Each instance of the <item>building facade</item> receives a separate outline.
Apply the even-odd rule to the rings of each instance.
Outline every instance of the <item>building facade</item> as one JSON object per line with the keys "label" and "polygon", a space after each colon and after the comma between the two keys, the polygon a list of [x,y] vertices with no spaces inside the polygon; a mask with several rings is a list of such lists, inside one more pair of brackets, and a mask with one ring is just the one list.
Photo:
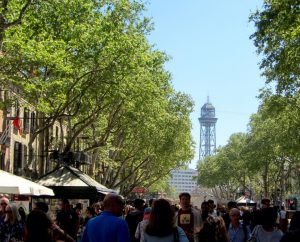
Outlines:
{"label": "building facade", "polygon": [[35,177],[43,174],[52,168],[52,164],[49,161],[50,150],[57,149],[61,134],[61,126],[57,121],[49,128],[37,133],[37,131],[44,119],[42,114],[38,113],[34,105],[26,101],[23,97],[21,92],[14,86],[9,89],[2,88],[0,91],[0,100],[3,105],[0,110],[0,144],[1,148],[0,157],[0,169],[20,176]]}
{"label": "building facade", "polygon": [[192,169],[188,169],[184,170],[185,169],[181,170],[172,170],[170,176],[169,184],[170,186],[175,188],[177,193],[179,194],[183,192],[186,192],[191,193],[196,190],[197,190],[198,187],[196,179],[197,175],[198,175],[197,170]]}

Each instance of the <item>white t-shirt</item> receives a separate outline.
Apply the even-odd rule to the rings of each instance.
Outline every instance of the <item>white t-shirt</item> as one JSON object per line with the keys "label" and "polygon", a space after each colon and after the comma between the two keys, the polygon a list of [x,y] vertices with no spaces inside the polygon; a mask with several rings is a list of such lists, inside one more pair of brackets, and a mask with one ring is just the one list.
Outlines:
{"label": "white t-shirt", "polygon": [[[257,236],[256,235],[257,241],[258,242],[280,242],[280,240],[283,235],[282,231],[280,230],[275,230],[271,232],[265,231],[262,226],[258,225],[257,227],[258,227],[256,232]],[[256,229],[255,227],[254,231]]]}

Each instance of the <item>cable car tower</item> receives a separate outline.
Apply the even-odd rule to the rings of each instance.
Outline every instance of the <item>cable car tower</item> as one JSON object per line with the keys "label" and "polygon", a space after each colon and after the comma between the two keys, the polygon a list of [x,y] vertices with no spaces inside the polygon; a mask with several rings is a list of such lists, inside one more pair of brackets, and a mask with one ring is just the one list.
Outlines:
{"label": "cable car tower", "polygon": [[200,126],[200,139],[199,156],[199,160],[203,160],[205,157],[210,156],[214,154],[216,149],[216,130],[215,126],[216,126],[217,119],[215,116],[215,109],[213,105],[209,102],[209,97],[207,97],[207,103],[204,104],[201,109],[201,117],[199,118]]}

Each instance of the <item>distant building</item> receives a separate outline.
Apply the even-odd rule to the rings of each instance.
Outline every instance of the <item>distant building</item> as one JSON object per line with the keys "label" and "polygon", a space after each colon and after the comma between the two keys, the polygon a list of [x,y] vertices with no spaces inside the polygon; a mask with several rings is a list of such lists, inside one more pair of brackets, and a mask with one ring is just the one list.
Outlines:
{"label": "distant building", "polygon": [[185,170],[172,170],[171,172],[171,176],[169,181],[169,185],[175,188],[178,193],[184,192],[188,192],[190,193],[198,188],[196,179],[197,175],[198,175],[197,170],[191,169],[187,169]]}

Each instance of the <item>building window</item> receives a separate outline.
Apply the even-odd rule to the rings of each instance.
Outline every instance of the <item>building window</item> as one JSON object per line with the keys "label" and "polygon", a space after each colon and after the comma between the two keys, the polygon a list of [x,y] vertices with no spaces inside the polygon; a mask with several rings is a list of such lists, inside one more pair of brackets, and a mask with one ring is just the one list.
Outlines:
{"label": "building window", "polygon": [[0,154],[0,168],[1,170],[5,170],[5,152],[1,151]]}
{"label": "building window", "polygon": [[21,175],[22,170],[23,166],[22,161],[23,156],[22,153],[22,143],[19,142],[15,142],[14,147],[14,160],[13,167],[14,167],[13,171],[14,171],[13,173],[17,175]]}
{"label": "building window", "polygon": [[30,122],[31,120],[30,125],[31,123],[30,128],[30,133],[34,133],[36,129],[36,116],[35,112],[31,112]]}
{"label": "building window", "polygon": [[28,108],[24,108],[23,121],[23,129],[25,133],[29,133],[29,126],[30,128],[29,123],[29,112]]}
{"label": "building window", "polygon": [[56,125],[55,130],[55,139],[57,143],[59,136],[59,129]]}

